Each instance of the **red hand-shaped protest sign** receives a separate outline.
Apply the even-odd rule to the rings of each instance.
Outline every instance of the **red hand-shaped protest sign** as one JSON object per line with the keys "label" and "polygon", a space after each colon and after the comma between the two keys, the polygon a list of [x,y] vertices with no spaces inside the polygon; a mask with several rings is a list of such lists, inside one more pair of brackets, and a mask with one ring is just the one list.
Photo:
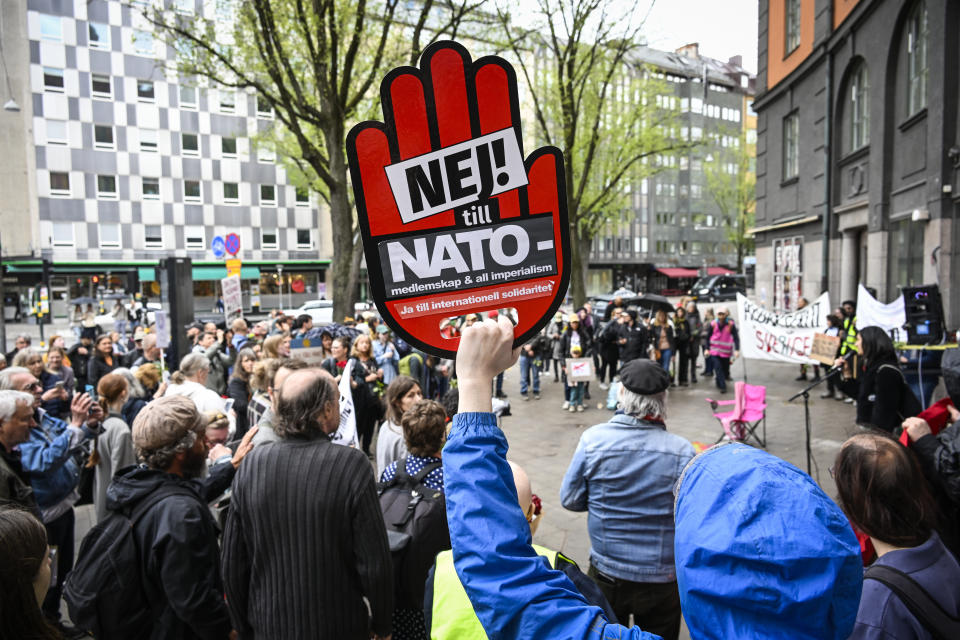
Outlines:
{"label": "red hand-shaped protest sign", "polygon": [[421,57],[420,68],[400,67],[387,75],[380,88],[385,122],[367,121],[354,126],[347,138],[347,149],[373,300],[389,325],[410,343],[430,353],[452,358],[459,342],[441,334],[440,320],[460,315],[506,308],[517,309],[516,345],[527,341],[547,323],[560,304],[569,280],[569,239],[562,156],[557,147],[541,147],[524,160],[515,70],[503,59],[492,56],[472,61],[466,49],[453,41],[431,45]]}

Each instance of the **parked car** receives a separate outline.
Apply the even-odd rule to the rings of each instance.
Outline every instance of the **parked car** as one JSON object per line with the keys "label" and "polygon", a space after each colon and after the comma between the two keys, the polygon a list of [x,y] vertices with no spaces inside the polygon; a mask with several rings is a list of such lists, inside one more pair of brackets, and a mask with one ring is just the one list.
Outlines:
{"label": "parked car", "polygon": [[313,300],[305,303],[296,309],[284,311],[285,315],[295,318],[302,314],[307,314],[313,319],[314,325],[324,325],[333,323],[333,302],[330,300]]}
{"label": "parked car", "polygon": [[746,280],[744,275],[737,274],[715,275],[700,278],[686,293],[696,300],[708,302],[727,300],[735,300],[737,292],[746,296]]}

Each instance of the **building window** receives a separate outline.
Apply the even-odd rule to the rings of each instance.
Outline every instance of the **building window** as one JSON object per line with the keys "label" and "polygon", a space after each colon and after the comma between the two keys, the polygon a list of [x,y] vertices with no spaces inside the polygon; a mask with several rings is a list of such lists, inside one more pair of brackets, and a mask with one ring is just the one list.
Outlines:
{"label": "building window", "polygon": [[186,226],[184,231],[185,245],[185,249],[198,249],[203,250],[205,247],[205,234],[203,226]]}
{"label": "building window", "polygon": [[918,2],[912,11],[906,24],[907,62],[907,94],[908,100],[907,109],[908,115],[913,115],[927,106],[927,81],[928,73],[927,50],[927,11],[924,2]]}
{"label": "building window", "polygon": [[50,195],[54,197],[69,197],[71,194],[69,173],[65,172],[53,172],[52,170],[49,174],[49,179]]}
{"label": "building window", "polygon": [[50,67],[44,67],[43,70],[44,89],[46,92],[59,93],[63,93],[64,89],[64,70]]}
{"label": "building window", "polygon": [[785,181],[797,177],[799,164],[798,151],[799,121],[798,114],[795,112],[783,119],[783,157],[782,161],[783,179]]}
{"label": "building window", "polygon": [[198,96],[198,90],[196,87],[186,84],[181,84],[179,88],[179,99],[181,108],[186,109],[194,110],[197,108]]}
{"label": "building window", "polygon": [[144,246],[148,249],[162,249],[164,245],[163,239],[162,228],[160,225],[144,225]]}
{"label": "building window", "polygon": [[176,10],[179,14],[189,15],[194,13],[194,0],[175,0],[175,4]]}
{"label": "building window", "polygon": [[158,133],[156,130],[144,129],[139,129],[140,143],[140,150],[144,152],[158,152]]}
{"label": "building window", "polygon": [[139,31],[134,31],[133,40],[133,44],[135,53],[144,56],[153,56],[154,50],[153,36],[150,32],[137,30]]}
{"label": "building window", "polygon": [[155,177],[142,177],[142,196],[144,200],[160,200],[160,190],[159,179]]}
{"label": "building window", "polygon": [[297,229],[297,249],[313,249],[312,234],[311,229]]}
{"label": "building window", "polygon": [[912,220],[909,218],[890,223],[889,265],[889,286],[888,297],[894,297],[899,295],[898,287],[915,286],[923,284],[924,241],[924,231],[926,223]]}
{"label": "building window", "polygon": [[295,200],[296,206],[309,206],[310,202],[309,193],[307,189],[295,188]]}
{"label": "building window", "polygon": [[97,175],[97,197],[101,199],[117,199],[117,192],[116,177],[111,175]]}
{"label": "building window", "polygon": [[91,93],[93,98],[98,99],[112,100],[112,86],[110,76],[98,74],[91,74]]}
{"label": "building window", "polygon": [[95,49],[109,50],[111,47],[110,26],[106,24],[94,22],[88,22],[88,47]]}
{"label": "building window", "polygon": [[225,204],[239,204],[239,188],[238,183],[224,182],[223,185],[223,200]]}
{"label": "building window", "polygon": [[46,141],[48,145],[66,145],[68,141],[67,138],[67,124],[65,121],[53,120],[46,120]]}
{"label": "building window", "polygon": [[201,202],[201,185],[199,181],[189,180],[184,180],[184,202],[197,204]]}
{"label": "building window", "polygon": [[237,158],[237,143],[236,138],[223,137],[221,140],[221,146],[222,156],[225,158]]}
{"label": "building window", "polygon": [[275,185],[260,184],[260,205],[276,205],[276,189]]}
{"label": "building window", "polygon": [[199,155],[199,143],[197,134],[187,133],[183,133],[181,137],[182,139],[182,154],[186,156],[195,156]]}
{"label": "building window", "polygon": [[774,311],[779,312],[794,311],[803,294],[802,278],[803,274],[802,263],[802,237],[774,239],[774,279],[773,296]]}
{"label": "building window", "polygon": [[272,105],[263,97],[257,94],[256,99],[256,114],[258,118],[273,119],[274,115]]}
{"label": "building window", "polygon": [[261,143],[257,149],[257,160],[261,163],[275,163],[276,159],[276,155],[272,147],[266,143]]}
{"label": "building window", "polygon": [[62,42],[62,17],[45,14],[39,14],[41,39],[51,41]]}
{"label": "building window", "polygon": [[236,94],[234,91],[225,89],[220,89],[219,94],[219,109],[221,113],[233,114],[236,110]]}
{"label": "building window", "polygon": [[850,113],[849,123],[850,131],[850,151],[856,150],[869,144],[869,84],[868,71],[865,64],[861,64],[852,75],[850,83],[850,101],[848,106]]}
{"label": "building window", "polygon": [[56,247],[74,247],[74,224],[69,222],[54,222],[52,225],[52,245]]}
{"label": "building window", "polygon": [[801,27],[801,0],[785,0],[785,57],[798,47],[800,43]]}
{"label": "building window", "polygon": [[278,235],[276,227],[269,229],[261,229],[261,249],[278,249]]}
{"label": "building window", "polygon": [[94,125],[94,149],[110,150],[114,150],[115,148],[113,127],[110,125]]}
{"label": "building window", "polygon": [[153,102],[155,98],[154,82],[150,80],[137,80],[137,90],[138,100],[142,102]]}
{"label": "building window", "polygon": [[121,248],[121,233],[119,224],[100,223],[98,226],[99,240],[99,246],[102,248]]}

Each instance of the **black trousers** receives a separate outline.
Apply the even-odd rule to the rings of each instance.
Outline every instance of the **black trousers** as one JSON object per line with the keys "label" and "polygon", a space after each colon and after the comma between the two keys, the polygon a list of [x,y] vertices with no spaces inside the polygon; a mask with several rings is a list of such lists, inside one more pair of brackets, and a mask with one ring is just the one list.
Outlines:
{"label": "black trousers", "polygon": [[619,351],[601,352],[601,363],[598,369],[598,377],[601,382],[612,382],[614,377],[617,373],[617,368],[619,356]]}
{"label": "black trousers", "polygon": [[677,581],[663,583],[639,583],[611,577],[599,572],[591,563],[588,574],[598,585],[610,604],[621,625],[630,626],[630,616],[633,615],[633,624],[644,631],[661,636],[665,640],[678,640],[681,616],[681,609]]}
{"label": "black trousers", "polygon": [[[681,345],[678,350],[678,382],[684,384],[688,382],[688,376],[691,359],[691,350],[688,345]],[[693,366],[695,375],[695,369],[696,365],[694,360]]]}
{"label": "black trousers", "polygon": [[47,617],[55,621],[60,620],[60,604],[62,589],[66,576],[72,568],[74,559],[74,541],[75,515],[72,506],[68,511],[45,526],[47,532],[48,544],[51,548],[57,546],[57,581],[51,585],[42,605],[42,610]]}

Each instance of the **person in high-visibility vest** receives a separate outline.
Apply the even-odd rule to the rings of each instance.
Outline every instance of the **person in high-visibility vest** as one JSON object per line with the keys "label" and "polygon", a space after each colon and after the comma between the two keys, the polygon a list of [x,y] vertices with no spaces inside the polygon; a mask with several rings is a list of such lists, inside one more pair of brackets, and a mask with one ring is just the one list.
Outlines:
{"label": "person in high-visibility vest", "polygon": [[[848,371],[852,373],[853,378],[857,378],[859,350],[857,346],[857,341],[858,331],[856,326],[857,322],[856,309],[856,302],[852,300],[847,300],[842,303],[841,307],[843,312],[842,327],[840,334],[841,339],[841,343],[839,355],[843,357],[852,352],[854,355],[852,360],[846,362],[845,366],[849,367]],[[854,402],[854,397],[848,394],[843,397],[843,402],[850,404]],[[855,389],[855,387],[847,387],[846,390]],[[844,377],[848,376],[845,370]]]}
{"label": "person in high-visibility vest", "polygon": [[[473,608],[455,570],[452,551],[448,550],[438,553],[434,566],[428,575],[425,589],[424,612],[427,631],[431,640],[486,640],[488,636]],[[609,621],[616,622],[614,612],[599,587],[579,569],[575,562],[559,552],[533,544],[534,551],[546,560],[551,568],[561,571],[567,576],[589,604],[602,608]],[[527,519],[532,537],[540,521],[540,516],[535,515],[532,489],[529,477],[519,465],[509,461],[517,491],[518,501]]]}
{"label": "person in high-visibility vest", "polygon": [[726,381],[730,376],[730,364],[732,360],[739,356],[740,343],[737,328],[733,320],[729,318],[729,309],[721,306],[716,313],[716,319],[709,324],[707,331],[708,339],[707,346],[709,355],[712,361],[716,385],[721,393],[726,393]]}

